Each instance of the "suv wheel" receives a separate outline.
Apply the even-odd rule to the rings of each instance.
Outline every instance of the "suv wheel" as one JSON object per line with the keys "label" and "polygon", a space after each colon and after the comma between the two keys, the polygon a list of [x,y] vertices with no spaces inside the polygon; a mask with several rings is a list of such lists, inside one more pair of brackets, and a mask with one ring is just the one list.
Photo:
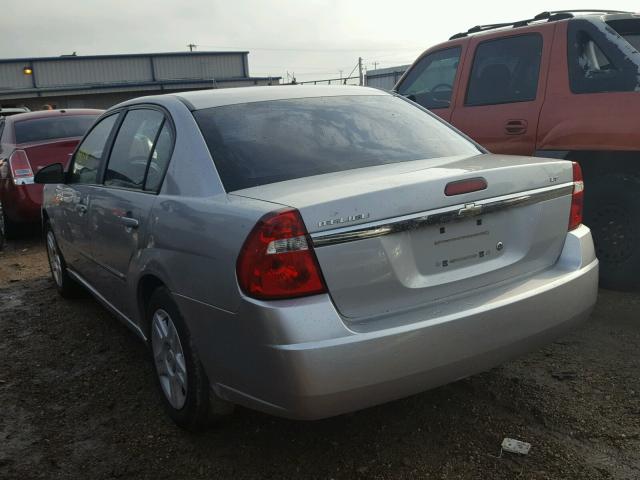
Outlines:
{"label": "suv wheel", "polygon": [[603,288],[619,290],[630,290],[640,286],[640,181],[635,178],[622,175],[606,176],[597,182],[587,185],[585,211],[585,224],[592,229],[597,256],[600,261],[600,283]]}
{"label": "suv wheel", "polygon": [[149,327],[149,338],[156,380],[165,409],[174,422],[181,427],[191,431],[199,431],[205,429],[210,421],[217,415],[229,413],[230,408],[222,409],[218,405],[231,405],[215,396],[210,387],[209,381],[199,358],[189,330],[170,293],[166,288],[160,287],[152,294],[147,310],[147,319]]}
{"label": "suv wheel", "polygon": [[50,224],[46,223],[44,231],[48,258],[53,281],[60,295],[66,298],[74,298],[80,295],[82,291],[82,287],[73,279],[69,275],[66,268],[66,264],[59,248],[53,231]]}

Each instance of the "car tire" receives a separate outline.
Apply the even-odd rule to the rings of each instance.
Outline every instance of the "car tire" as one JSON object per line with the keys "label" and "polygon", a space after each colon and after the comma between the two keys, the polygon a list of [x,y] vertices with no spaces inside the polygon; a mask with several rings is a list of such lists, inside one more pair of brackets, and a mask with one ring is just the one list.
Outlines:
{"label": "car tire", "polygon": [[189,431],[203,431],[214,421],[232,412],[232,404],[218,398],[211,389],[209,381],[200,360],[189,330],[170,292],[162,286],[154,291],[148,303],[146,314],[149,330],[149,345],[155,374],[155,379],[165,410],[177,425]]}
{"label": "car tire", "polygon": [[64,258],[60,250],[54,233],[50,223],[47,222],[44,228],[45,242],[50,269],[53,281],[59,294],[65,298],[76,298],[82,295],[84,291],[81,285],[77,282],[68,274]]}
{"label": "car tire", "polygon": [[585,211],[584,222],[592,231],[597,256],[600,262],[600,285],[604,288],[625,291],[640,288],[640,180],[632,176],[620,175],[608,175],[592,183],[586,183]]}

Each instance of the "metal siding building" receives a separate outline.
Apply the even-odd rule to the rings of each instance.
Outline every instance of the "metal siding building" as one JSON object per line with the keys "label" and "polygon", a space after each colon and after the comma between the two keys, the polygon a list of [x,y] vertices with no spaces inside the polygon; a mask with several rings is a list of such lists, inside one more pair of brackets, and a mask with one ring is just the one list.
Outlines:
{"label": "metal siding building", "polygon": [[409,67],[411,65],[406,65],[402,66],[392,67],[382,69],[370,70],[366,72],[366,86],[387,90],[392,90],[395,85]]}
{"label": "metal siding building", "polygon": [[[280,77],[250,77],[248,70],[248,51],[233,52],[188,52],[143,54],[86,56],[70,56],[0,60],[0,106],[27,106],[32,109],[39,109],[46,104],[59,108],[89,107],[105,108],[126,99],[165,92],[198,89],[278,84]],[[31,75],[23,73],[25,68],[33,69]]]}

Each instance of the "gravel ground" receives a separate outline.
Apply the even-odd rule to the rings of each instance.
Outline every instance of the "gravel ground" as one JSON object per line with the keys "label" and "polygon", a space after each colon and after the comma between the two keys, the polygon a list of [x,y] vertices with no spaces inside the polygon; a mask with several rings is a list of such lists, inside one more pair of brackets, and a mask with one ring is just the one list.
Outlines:
{"label": "gravel ground", "polygon": [[[8,245],[0,254],[0,479],[213,478],[329,478],[618,479],[640,479],[640,295],[602,291],[593,317],[577,331],[544,349],[486,373],[400,401],[316,423],[288,421],[240,408],[224,423],[196,436],[180,430],[164,416],[145,347],[122,325],[91,298],[69,301],[58,298],[49,277],[45,251],[39,240],[26,240]],[[500,455],[500,442],[506,435],[532,443],[529,456]]]}

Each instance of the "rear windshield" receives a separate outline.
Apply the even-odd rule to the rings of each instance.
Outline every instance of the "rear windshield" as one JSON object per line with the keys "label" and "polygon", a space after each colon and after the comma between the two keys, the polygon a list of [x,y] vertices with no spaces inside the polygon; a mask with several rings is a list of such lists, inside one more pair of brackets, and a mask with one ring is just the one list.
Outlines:
{"label": "rear windshield", "polygon": [[71,116],[58,116],[29,120],[18,121],[14,124],[16,141],[17,144],[30,143],[60,138],[75,137],[80,137],[84,135],[89,128],[94,122],[97,116],[91,115],[75,115]]}
{"label": "rear windshield", "polygon": [[226,190],[231,191],[292,179],[365,167],[446,156],[479,154],[478,148],[455,131],[416,106],[399,97],[377,96],[340,96],[267,101],[218,107],[196,111],[194,115],[204,137]]}

